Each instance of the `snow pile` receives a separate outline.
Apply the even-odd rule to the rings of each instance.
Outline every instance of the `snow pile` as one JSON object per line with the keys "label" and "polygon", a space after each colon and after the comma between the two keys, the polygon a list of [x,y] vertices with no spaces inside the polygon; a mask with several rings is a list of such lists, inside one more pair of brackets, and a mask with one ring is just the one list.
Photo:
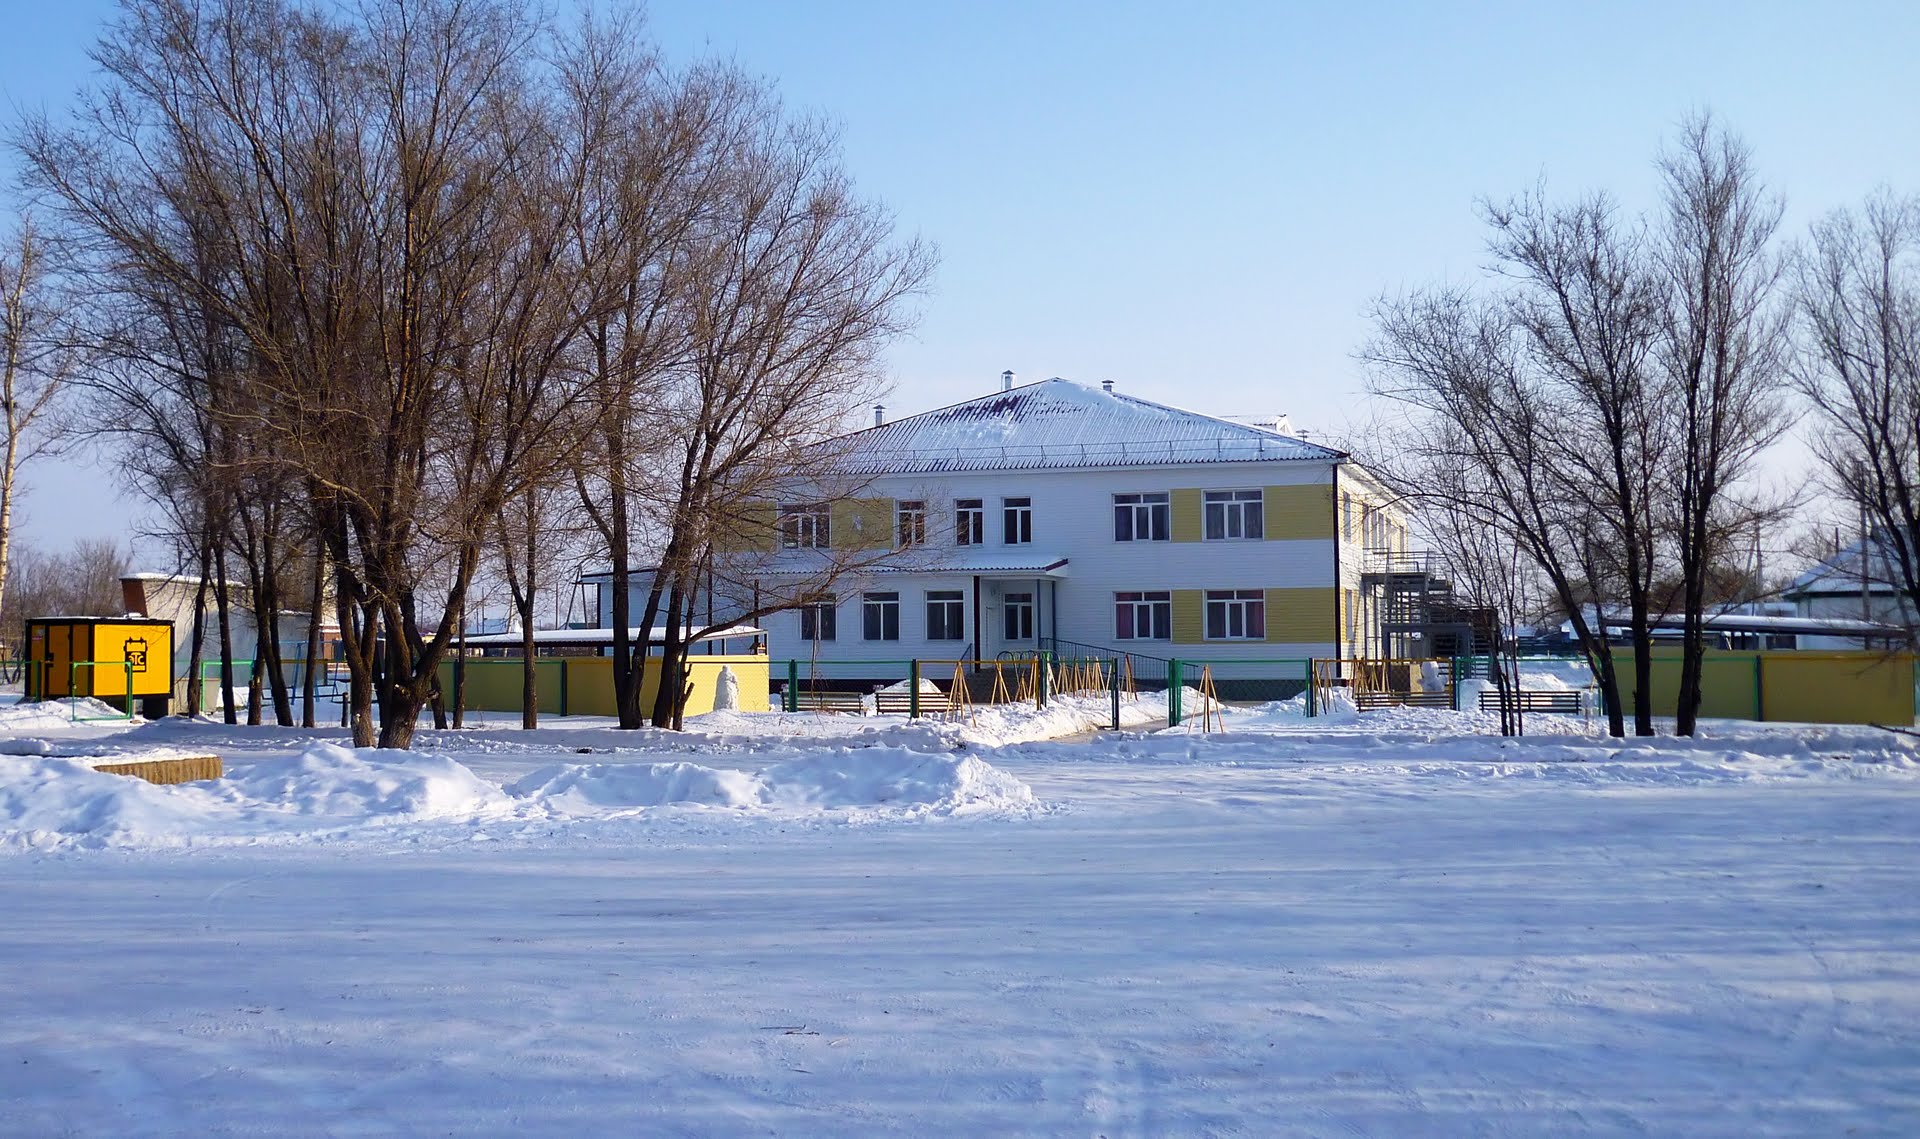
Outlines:
{"label": "snow pile", "polygon": [[127,722],[123,712],[100,701],[87,697],[33,702],[22,702],[0,707],[0,736],[17,736],[24,733],[43,732],[69,733],[78,726],[84,727],[86,721],[114,721],[114,728],[124,728]]}
{"label": "snow pile", "polygon": [[537,799],[565,814],[589,814],[605,809],[654,807],[679,804],[737,808],[755,807],[761,803],[763,788],[755,776],[741,771],[717,769],[687,762],[632,764],[551,765],[535,771],[507,788],[507,793],[519,799]]}
{"label": "snow pile", "polygon": [[507,788],[509,794],[563,815],[588,815],[646,808],[681,806],[737,809],[820,810],[854,808],[886,808],[914,813],[946,814],[1033,806],[1035,797],[1024,783],[976,758],[880,747],[840,749],[777,763],[756,774],[689,763],[555,765],[538,770]]}
{"label": "snow pile", "polygon": [[322,742],[293,757],[263,759],[220,785],[234,798],[252,804],[303,815],[382,817],[392,820],[414,820],[476,816],[501,807],[506,801],[501,791],[459,763],[445,757],[413,752],[349,748]]}
{"label": "snow pile", "polygon": [[882,806],[925,809],[938,813],[1028,807],[1036,801],[1028,785],[977,758],[927,754],[896,748],[845,750],[795,759],[769,767],[761,775],[767,803],[786,807],[801,806],[820,808]]}
{"label": "snow pile", "polygon": [[212,802],[206,792],[193,787],[162,787],[133,778],[94,771],[87,763],[69,759],[0,757],[0,845],[38,847],[74,842],[84,845],[118,845],[137,840],[198,830]]}

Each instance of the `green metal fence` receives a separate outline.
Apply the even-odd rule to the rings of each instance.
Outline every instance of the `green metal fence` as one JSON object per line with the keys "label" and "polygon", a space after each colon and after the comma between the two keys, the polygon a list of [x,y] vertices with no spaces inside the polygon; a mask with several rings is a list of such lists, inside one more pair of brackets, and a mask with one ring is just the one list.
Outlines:
{"label": "green metal fence", "polygon": [[[783,711],[848,710],[856,698],[864,708],[865,700],[893,684],[906,683],[904,708],[911,719],[960,704],[951,690],[956,682],[966,688],[965,703],[982,705],[1031,702],[1042,709],[1058,694],[1097,691],[1108,697],[1111,727],[1119,727],[1122,677],[1119,658],[1111,656],[1057,657],[1047,650],[1026,656],[996,660],[939,658],[817,659],[794,658],[772,662],[771,676],[781,687],[780,707]],[[926,699],[922,686],[926,680],[943,689],[938,703]],[[974,693],[975,685],[989,693],[984,698]]]}
{"label": "green metal fence", "polygon": [[[1203,674],[1211,678],[1217,699],[1224,701],[1233,698],[1279,700],[1305,694],[1305,711],[1308,716],[1318,715],[1313,676],[1313,661],[1309,658],[1174,658],[1167,662],[1168,726],[1175,727],[1182,723],[1186,715],[1184,689],[1199,683]],[[1223,686],[1236,695],[1230,696],[1220,691]]]}
{"label": "green metal fence", "polygon": [[[68,695],[71,719],[75,722],[114,720],[134,720],[134,663],[126,660],[101,662],[91,661],[69,661],[69,674],[68,693],[75,693],[77,688],[77,677],[80,669],[119,668],[123,670],[125,679],[124,698],[124,710],[118,714],[106,716],[80,716],[79,711],[79,695]],[[93,686],[95,690],[94,695],[99,696],[97,674]]]}

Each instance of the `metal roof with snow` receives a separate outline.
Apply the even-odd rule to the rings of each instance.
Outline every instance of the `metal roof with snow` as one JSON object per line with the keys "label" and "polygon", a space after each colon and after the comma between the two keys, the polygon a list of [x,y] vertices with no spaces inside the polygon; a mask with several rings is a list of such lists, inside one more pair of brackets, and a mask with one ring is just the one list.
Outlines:
{"label": "metal roof with snow", "polygon": [[1821,596],[1858,596],[1862,589],[1862,549],[1866,547],[1866,585],[1871,595],[1898,596],[1902,591],[1892,582],[1897,575],[1897,557],[1880,537],[1869,542],[1856,542],[1826,557],[1797,576],[1781,593],[1782,597],[1793,600]]}
{"label": "metal roof with snow", "polygon": [[1346,458],[1345,453],[1266,427],[1234,422],[1055,377],[858,431],[837,441],[848,449],[845,465],[866,474],[1021,469],[1092,468],[1226,462],[1289,461],[1333,462]]}

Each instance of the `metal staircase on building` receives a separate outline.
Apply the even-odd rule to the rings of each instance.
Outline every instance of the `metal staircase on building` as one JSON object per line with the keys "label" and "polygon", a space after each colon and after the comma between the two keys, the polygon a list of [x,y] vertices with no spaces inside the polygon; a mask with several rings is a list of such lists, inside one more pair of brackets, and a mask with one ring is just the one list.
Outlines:
{"label": "metal staircase on building", "polygon": [[1439,559],[1429,552],[1405,552],[1377,549],[1369,551],[1362,573],[1362,587],[1373,599],[1383,654],[1388,659],[1448,658],[1492,652],[1497,641],[1498,619],[1494,609],[1461,605]]}

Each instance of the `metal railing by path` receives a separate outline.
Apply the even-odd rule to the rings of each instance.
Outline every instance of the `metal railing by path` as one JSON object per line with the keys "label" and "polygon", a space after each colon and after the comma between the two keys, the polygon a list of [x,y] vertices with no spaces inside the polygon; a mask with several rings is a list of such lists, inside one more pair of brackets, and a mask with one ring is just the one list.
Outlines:
{"label": "metal railing by path", "polygon": [[1059,658],[1085,657],[1118,659],[1124,676],[1132,677],[1135,688],[1158,689],[1167,686],[1169,658],[1139,652],[1129,648],[1085,643],[1049,637],[1044,643]]}

